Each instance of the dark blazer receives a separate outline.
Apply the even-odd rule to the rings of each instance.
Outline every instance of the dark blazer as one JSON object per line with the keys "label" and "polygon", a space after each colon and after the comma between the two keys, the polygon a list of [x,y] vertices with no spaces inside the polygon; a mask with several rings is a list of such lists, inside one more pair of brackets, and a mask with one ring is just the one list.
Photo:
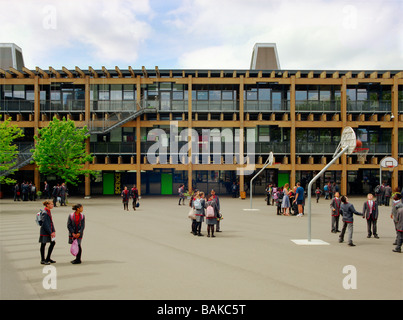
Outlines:
{"label": "dark blazer", "polygon": [[394,217],[395,226],[397,231],[403,232],[403,208],[399,208],[396,212],[395,216]]}
{"label": "dark blazer", "polygon": [[340,215],[340,212],[341,202],[340,198],[333,198],[330,204],[330,208],[333,209],[335,209],[335,211],[331,210],[331,215],[336,217]]}
{"label": "dark blazer", "polygon": [[54,231],[55,233],[55,229],[50,211],[46,208],[43,210],[42,217],[42,224],[40,230],[40,235],[43,236],[49,236],[49,238]]}
{"label": "dark blazer", "polygon": [[[82,214],[80,214],[80,219],[78,224],[76,225],[75,217],[75,213],[68,215],[67,227],[69,232],[69,243],[71,244],[73,241],[73,233],[80,233],[80,237],[77,239],[82,239],[85,227],[85,216]],[[71,217],[73,214],[73,220],[72,217]]]}
{"label": "dark blazer", "polygon": [[[367,220],[370,218],[370,214],[369,201],[366,201],[363,206],[363,215]],[[373,204],[372,212],[372,216],[374,219],[378,219],[378,215],[379,213],[378,209],[378,205],[376,201],[372,200]]]}
{"label": "dark blazer", "polygon": [[361,215],[364,215],[355,210],[354,206],[350,203],[342,203],[340,209],[341,213],[343,217],[343,222],[352,223],[353,223],[353,216],[354,214],[363,216]]}

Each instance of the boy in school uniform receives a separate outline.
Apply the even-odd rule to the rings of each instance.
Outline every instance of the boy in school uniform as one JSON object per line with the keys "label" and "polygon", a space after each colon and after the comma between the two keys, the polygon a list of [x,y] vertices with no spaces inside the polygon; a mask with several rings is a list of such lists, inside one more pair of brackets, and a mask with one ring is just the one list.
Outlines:
{"label": "boy in school uniform", "polygon": [[336,192],[335,195],[330,204],[331,212],[331,232],[334,233],[341,232],[339,229],[339,224],[340,212],[341,202],[339,192]]}
{"label": "boy in school uniform", "polygon": [[373,234],[375,238],[379,239],[379,237],[377,233],[377,221],[379,212],[378,210],[378,206],[377,202],[373,200],[373,196],[370,192],[367,196],[367,201],[364,203],[363,208],[363,216],[367,221],[367,228],[368,234],[367,238],[371,238],[372,234]]}

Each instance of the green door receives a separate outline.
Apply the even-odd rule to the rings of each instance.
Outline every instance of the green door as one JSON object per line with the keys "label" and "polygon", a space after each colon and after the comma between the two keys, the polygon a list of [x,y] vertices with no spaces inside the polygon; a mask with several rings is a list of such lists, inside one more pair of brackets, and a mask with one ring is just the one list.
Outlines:
{"label": "green door", "polygon": [[114,193],[114,173],[104,173],[103,176],[103,194],[106,195],[113,195]]}
{"label": "green door", "polygon": [[280,187],[284,186],[285,184],[290,182],[290,174],[288,173],[278,173],[278,182],[277,186]]}
{"label": "green door", "polygon": [[172,185],[172,174],[161,173],[161,194],[164,195],[171,195],[173,194]]}

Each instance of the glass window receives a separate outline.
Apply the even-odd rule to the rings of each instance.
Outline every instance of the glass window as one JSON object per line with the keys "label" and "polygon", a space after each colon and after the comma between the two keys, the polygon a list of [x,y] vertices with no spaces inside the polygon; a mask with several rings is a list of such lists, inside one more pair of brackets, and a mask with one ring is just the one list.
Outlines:
{"label": "glass window", "polygon": [[110,98],[112,100],[122,100],[122,85],[111,85],[111,89]]}
{"label": "glass window", "polygon": [[212,100],[216,100],[214,101],[221,100],[221,91],[217,90],[210,90],[209,93],[209,99]]}
{"label": "glass window", "polygon": [[222,100],[233,100],[233,96],[234,96],[232,91],[222,91]]}
{"label": "glass window", "polygon": [[54,101],[60,101],[61,99],[61,92],[59,91],[51,91],[51,100]]}
{"label": "glass window", "polygon": [[321,86],[320,89],[320,100],[323,101],[330,101],[331,99],[331,88],[327,86]]}
{"label": "glass window", "polygon": [[172,96],[173,100],[183,100],[184,96],[184,95],[183,91],[173,91]]}
{"label": "glass window", "polygon": [[251,88],[247,90],[246,95],[246,99],[249,100],[257,100],[257,88]]}
{"label": "glass window", "polygon": [[261,100],[266,101],[271,100],[271,89],[265,88],[260,88],[259,91],[259,100]]}
{"label": "glass window", "polygon": [[363,100],[367,100],[368,96],[367,89],[365,88],[358,88],[357,91],[357,100],[361,101]]}
{"label": "glass window", "polygon": [[308,95],[308,100],[317,100],[315,101],[319,100],[319,95],[318,88],[316,86],[312,86],[309,88]]}
{"label": "glass window", "polygon": [[25,86],[23,85],[14,85],[14,90],[13,94],[14,98],[23,99],[25,99]]}
{"label": "glass window", "polygon": [[347,100],[356,101],[357,99],[356,93],[356,89],[354,88],[347,88],[346,92],[347,98]]}
{"label": "glass window", "polygon": [[307,90],[296,90],[295,95],[295,100],[307,100]]}
{"label": "glass window", "polygon": [[197,92],[197,100],[208,100],[208,91],[202,90],[204,91],[200,90],[198,91]]}
{"label": "glass window", "polygon": [[13,94],[12,93],[12,85],[4,85],[4,97],[7,98],[12,98]]}

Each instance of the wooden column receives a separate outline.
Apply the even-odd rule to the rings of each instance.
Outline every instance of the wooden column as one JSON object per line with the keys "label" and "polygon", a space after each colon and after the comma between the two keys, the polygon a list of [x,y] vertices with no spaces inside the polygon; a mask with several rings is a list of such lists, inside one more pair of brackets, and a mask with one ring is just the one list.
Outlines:
{"label": "wooden column", "polygon": [[191,132],[192,128],[192,80],[193,80],[191,75],[189,75],[188,78],[188,131],[189,150],[188,154],[189,158],[188,169],[188,189],[191,193],[193,188],[192,183],[193,168],[192,165],[192,142],[191,144],[192,134]]}
{"label": "wooden column", "polygon": [[291,170],[290,183],[291,187],[296,185],[296,131],[296,125],[295,102],[295,75],[291,76],[290,95],[290,115],[291,121],[290,144],[290,154]]}
{"label": "wooden column", "polygon": [[[34,130],[34,134],[36,137],[39,133],[39,129],[40,107],[40,94],[39,77],[40,76],[36,75],[34,81]],[[37,189],[37,191],[40,191],[40,174],[38,168],[36,164],[34,164],[34,183]],[[36,140],[34,140],[35,145],[36,144]]]}
{"label": "wooden column", "polygon": [[[91,119],[90,116],[91,112],[90,107],[90,77],[86,75],[85,80],[85,124],[89,130],[90,128],[90,123]],[[85,197],[88,198],[91,196],[91,179],[89,175],[85,177]],[[88,137],[85,142],[86,144],[86,152],[90,154],[90,137]],[[85,167],[88,171],[90,163],[86,161],[85,166]]]}
{"label": "wooden column", "polygon": [[[140,117],[137,117],[136,122],[136,186],[138,190],[139,196],[141,196],[141,122]],[[139,110],[141,106],[141,78],[139,74],[137,77],[136,87],[137,93],[136,99],[138,103],[137,104],[137,110]]]}
{"label": "wooden column", "polygon": [[[341,117],[342,125],[341,132],[347,125],[347,83],[346,76],[342,76],[341,95]],[[346,195],[347,193],[347,182],[348,184],[347,177],[348,173],[347,172],[347,155],[343,154],[341,157],[342,170],[341,177],[341,184],[340,189],[341,195]]]}
{"label": "wooden column", "polygon": [[[393,124],[391,140],[392,145],[391,152],[392,157],[399,161],[398,145],[399,141],[399,126],[398,101],[399,103],[398,96],[398,79],[396,75],[393,79],[392,94],[392,98],[391,109],[394,116],[393,120]],[[398,186],[398,168],[394,168],[392,173],[391,186],[394,191]]]}
{"label": "wooden column", "polygon": [[[244,160],[243,162],[244,156],[244,76],[240,74],[239,95],[239,121],[240,125],[239,130],[240,130],[239,143],[239,165],[243,167]],[[244,192],[245,191],[244,184],[244,169],[240,168],[238,172],[239,174],[239,178],[240,192]],[[235,143],[235,138],[234,141]]]}

